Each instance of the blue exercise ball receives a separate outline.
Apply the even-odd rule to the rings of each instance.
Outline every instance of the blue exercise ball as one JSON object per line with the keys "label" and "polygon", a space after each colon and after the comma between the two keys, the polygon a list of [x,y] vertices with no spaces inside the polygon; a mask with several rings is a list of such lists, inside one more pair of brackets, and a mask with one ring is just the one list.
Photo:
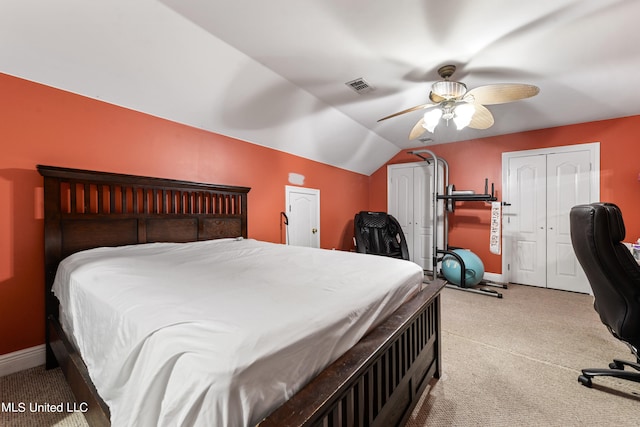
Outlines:
{"label": "blue exercise ball", "polygon": [[[469,287],[474,286],[480,283],[484,274],[484,266],[480,258],[475,254],[469,250],[463,249],[456,249],[452,251],[461,257],[465,267],[465,287]],[[446,279],[453,284],[460,286],[461,284],[461,268],[460,263],[457,258],[452,255],[446,254],[442,261],[442,271]]]}

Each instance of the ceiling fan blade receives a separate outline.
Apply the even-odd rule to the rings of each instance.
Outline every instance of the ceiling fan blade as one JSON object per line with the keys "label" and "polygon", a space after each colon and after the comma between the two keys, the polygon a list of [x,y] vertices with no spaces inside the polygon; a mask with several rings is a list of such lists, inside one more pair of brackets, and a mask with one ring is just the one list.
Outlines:
{"label": "ceiling fan blade", "polygon": [[494,84],[492,85],[481,86],[470,90],[465,96],[466,97],[473,96],[474,104],[492,105],[511,102],[531,97],[536,95],[540,92],[537,86],[525,84]]}
{"label": "ceiling fan blade", "polygon": [[423,104],[395,113],[377,120],[377,122],[381,122],[381,121],[401,115],[407,113],[415,111],[433,106],[433,104]]}
{"label": "ceiling fan blade", "polygon": [[474,129],[487,129],[494,124],[494,119],[492,114],[487,108],[482,105],[478,103],[474,103],[475,111],[473,115],[470,124],[467,126]]}
{"label": "ceiling fan blade", "polygon": [[409,140],[412,140],[417,138],[421,136],[426,130],[423,126],[424,122],[424,118],[421,118],[412,129],[409,135]]}

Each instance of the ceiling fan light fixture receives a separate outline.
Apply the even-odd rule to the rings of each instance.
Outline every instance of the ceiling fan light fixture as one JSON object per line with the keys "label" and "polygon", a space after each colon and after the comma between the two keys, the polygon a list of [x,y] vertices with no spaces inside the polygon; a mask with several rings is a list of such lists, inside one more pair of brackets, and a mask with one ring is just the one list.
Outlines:
{"label": "ceiling fan light fixture", "polygon": [[434,83],[431,88],[431,92],[447,100],[462,97],[466,93],[467,89],[466,85],[462,83],[453,81],[443,80],[445,81],[439,81]]}
{"label": "ceiling fan light fixture", "polygon": [[432,83],[428,97],[429,102],[409,108],[382,118],[378,122],[404,114],[429,108],[429,110],[414,126],[409,134],[409,140],[415,139],[424,133],[423,128],[433,133],[440,120],[444,120],[448,126],[450,119],[454,122],[458,130],[468,127],[479,130],[487,129],[494,125],[494,117],[486,105],[509,103],[534,96],[539,93],[539,88],[532,85],[511,83],[493,84],[476,87],[468,91],[464,83],[449,80],[452,76],[456,69],[456,65],[444,65],[438,69],[438,73],[443,80]]}
{"label": "ceiling fan light fixture", "polygon": [[475,108],[473,104],[467,103],[462,103],[455,108],[454,112],[455,114],[453,120],[456,125],[458,130],[460,130],[469,125],[475,112]]}
{"label": "ceiling fan light fixture", "polygon": [[442,116],[443,112],[440,108],[436,108],[426,112],[424,115],[424,122],[422,126],[428,131],[432,133],[434,132],[435,128],[439,122],[439,121]]}

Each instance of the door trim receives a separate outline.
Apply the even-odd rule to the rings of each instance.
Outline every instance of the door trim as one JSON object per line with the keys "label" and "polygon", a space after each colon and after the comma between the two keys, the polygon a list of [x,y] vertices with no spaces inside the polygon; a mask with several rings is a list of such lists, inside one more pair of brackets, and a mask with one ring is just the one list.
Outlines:
{"label": "door trim", "polygon": [[[502,202],[509,202],[507,193],[508,185],[508,170],[509,160],[513,158],[527,156],[574,152],[586,150],[590,152],[591,172],[590,177],[591,181],[590,186],[590,200],[593,202],[600,200],[600,142],[587,143],[528,150],[509,152],[502,152]],[[504,233],[502,229],[502,246],[503,250],[502,257],[502,274],[503,280],[507,282],[511,281],[511,273],[508,269],[508,266],[511,262],[513,255],[510,247],[507,243]]]}

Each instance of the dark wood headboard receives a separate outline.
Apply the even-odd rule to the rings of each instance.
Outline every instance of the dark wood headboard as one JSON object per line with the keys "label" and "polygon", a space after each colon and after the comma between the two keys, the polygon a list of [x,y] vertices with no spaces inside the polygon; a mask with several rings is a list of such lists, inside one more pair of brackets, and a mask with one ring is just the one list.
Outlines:
{"label": "dark wood headboard", "polygon": [[44,225],[46,293],[50,291],[58,265],[62,259],[78,251],[103,246],[115,246],[156,242],[183,242],[232,237],[247,237],[247,194],[250,188],[183,181],[38,165],[37,169],[44,178]]}
{"label": "dark wood headboard", "polygon": [[89,403],[91,410],[85,415],[99,426],[109,419],[109,408],[99,397],[91,381],[86,367],[62,329],[59,320],[59,303],[51,290],[59,263],[66,257],[78,251],[104,246],[114,246],[158,242],[184,242],[232,237],[247,237],[247,195],[250,189],[246,187],[227,186],[48,166],[37,165],[37,169],[44,179],[45,308],[46,368],[61,367],[77,399]]}

